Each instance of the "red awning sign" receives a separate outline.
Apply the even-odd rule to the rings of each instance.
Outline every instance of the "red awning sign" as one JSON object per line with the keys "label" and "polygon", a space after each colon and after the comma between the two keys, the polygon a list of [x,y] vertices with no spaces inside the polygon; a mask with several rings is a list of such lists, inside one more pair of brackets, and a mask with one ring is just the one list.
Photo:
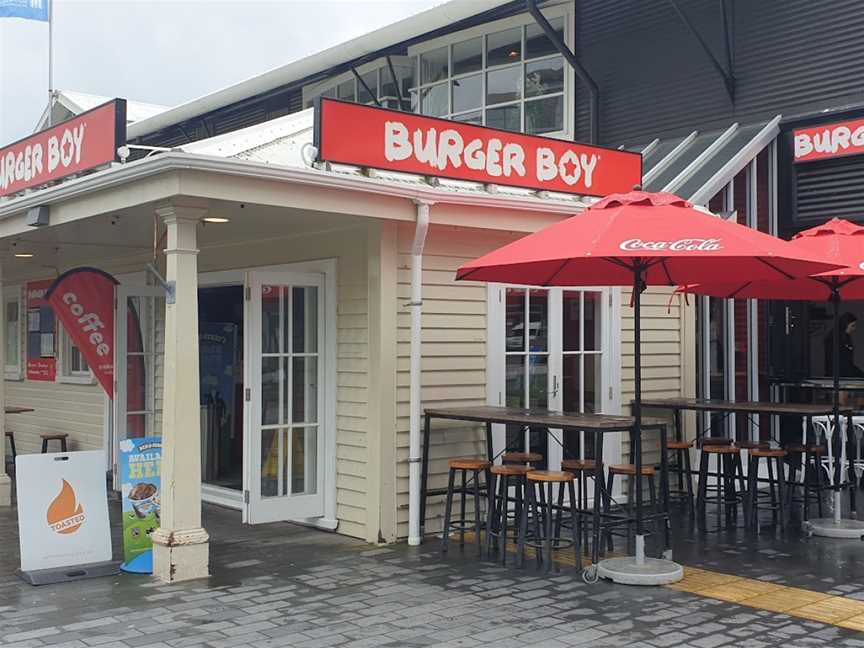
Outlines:
{"label": "red awning sign", "polygon": [[122,99],[115,99],[71,119],[0,149],[0,196],[12,194],[20,191],[109,163],[117,159],[117,148],[125,144],[126,130],[126,102]]}
{"label": "red awning sign", "polygon": [[809,128],[795,130],[793,134],[794,142],[794,162],[802,162],[864,153],[864,118]]}
{"label": "red awning sign", "polygon": [[575,143],[547,137],[533,136],[420,115],[322,98],[316,108],[315,144],[319,160],[352,165],[462,180],[576,194],[601,196],[614,192],[628,191],[641,182],[642,161],[641,154]]}

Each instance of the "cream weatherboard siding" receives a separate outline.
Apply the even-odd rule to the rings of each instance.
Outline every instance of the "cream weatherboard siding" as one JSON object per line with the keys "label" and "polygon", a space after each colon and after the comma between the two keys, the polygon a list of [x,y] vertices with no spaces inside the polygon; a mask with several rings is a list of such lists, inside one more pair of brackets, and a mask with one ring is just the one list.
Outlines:
{"label": "cream weatherboard siding", "polygon": [[[642,296],[641,322],[642,358],[642,398],[666,398],[684,396],[695,396],[695,346],[693,334],[693,304],[685,305],[682,296],[673,294],[673,288],[651,287]],[[632,289],[622,288],[622,399],[622,410],[628,413],[634,394],[634,326],[633,309],[629,307]],[[656,458],[656,435],[651,435],[647,440],[648,452],[646,459],[653,462]],[[622,459],[629,462],[629,443],[625,440],[622,450]],[[645,414],[664,417],[665,413],[652,410]]]}
{"label": "cream weatherboard siding", "polygon": [[278,234],[266,241],[246,242],[202,249],[199,260],[199,272],[242,269],[336,258],[337,286],[337,382],[336,389],[337,517],[341,533],[367,540],[367,505],[366,498],[369,467],[367,417],[368,413],[367,396],[369,380],[367,269],[366,264],[366,226],[292,237],[288,226],[282,236]]}
{"label": "cream weatherboard siding", "polygon": [[[41,447],[40,433],[67,433],[69,437],[69,450],[77,451],[102,449],[105,419],[105,395],[100,385],[87,385],[19,380],[6,380],[6,401],[9,406],[24,406],[34,408],[34,413],[6,415],[6,429],[13,432],[17,451],[22,454],[40,452]],[[50,452],[59,450],[59,443],[51,441],[49,447]]]}
{"label": "cream weatherboard siding", "polygon": [[[367,257],[366,248],[367,227],[356,227],[310,235],[292,236],[289,228],[265,241],[248,242],[240,241],[227,245],[202,249],[199,255],[199,272],[207,272],[286,264],[323,259],[337,259],[337,338],[335,348],[337,359],[336,441],[337,445],[337,515],[340,533],[367,539],[367,482],[370,469],[368,452],[367,395],[369,381]],[[36,413],[7,416],[7,425],[14,433],[19,452],[38,452],[40,432],[66,431],[70,434],[71,450],[103,448],[104,420],[104,397],[99,385],[86,385],[6,380],[7,400],[10,405],[24,405],[36,408]],[[141,269],[150,259],[146,254],[136,258],[94,260],[93,265],[116,274]],[[156,320],[157,350],[164,353],[164,312]],[[160,360],[155,376],[159,385],[155,393],[157,409],[161,410],[161,386],[162,364]],[[377,526],[372,535],[377,538]]]}
{"label": "cream weatherboard siding", "polygon": [[[525,235],[433,225],[429,231],[423,257],[422,380],[421,398],[423,408],[486,405],[486,284],[454,281],[455,271],[461,264]],[[398,237],[397,432],[397,537],[406,537],[408,532],[408,454],[410,314],[405,306],[410,298],[411,245],[414,233],[413,226],[399,225]],[[429,471],[429,488],[446,487],[448,458],[460,456],[479,456],[485,454],[484,436],[476,426],[441,421],[433,423]],[[443,498],[429,499],[426,530],[438,531],[443,514]]]}

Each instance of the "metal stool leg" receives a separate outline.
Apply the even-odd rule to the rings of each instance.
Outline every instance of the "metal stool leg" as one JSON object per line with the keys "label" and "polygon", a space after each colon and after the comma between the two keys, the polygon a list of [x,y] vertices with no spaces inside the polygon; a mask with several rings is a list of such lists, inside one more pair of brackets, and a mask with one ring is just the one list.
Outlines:
{"label": "metal stool leg", "polygon": [[481,522],[480,486],[479,481],[480,471],[473,471],[474,483],[474,487],[473,491],[474,497],[474,518],[475,522],[474,527],[476,548],[478,557],[482,557]]}
{"label": "metal stool leg", "polygon": [[464,549],[465,524],[464,524],[466,517],[466,505],[467,491],[466,470],[461,470],[460,509],[460,549]]}
{"label": "metal stool leg", "polygon": [[455,476],[455,470],[450,468],[448,479],[448,486],[445,507],[445,513],[441,554],[446,554],[448,550],[449,546],[450,527],[451,521],[451,515],[453,500]]}
{"label": "metal stool leg", "polygon": [[500,486],[506,481],[506,477],[498,478],[487,471],[487,504],[486,527],[486,549],[490,556],[493,549],[493,532],[500,530],[500,526],[498,517],[499,513],[497,503],[500,498]]}
{"label": "metal stool leg", "polygon": [[581,557],[582,517],[578,508],[574,481],[569,481],[568,486],[570,502],[570,508],[572,531],[572,538],[574,545],[574,564],[577,570],[581,570],[582,566]]}
{"label": "metal stool leg", "polygon": [[706,503],[707,495],[707,481],[709,477],[709,458],[707,453],[703,449],[700,453],[700,461],[698,491],[696,503],[697,513],[697,525],[704,531],[707,526],[707,507]]}

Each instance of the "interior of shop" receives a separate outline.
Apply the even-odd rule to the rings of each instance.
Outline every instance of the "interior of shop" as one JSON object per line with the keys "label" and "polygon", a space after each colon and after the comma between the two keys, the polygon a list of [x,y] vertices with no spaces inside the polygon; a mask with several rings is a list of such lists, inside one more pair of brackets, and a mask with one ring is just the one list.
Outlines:
{"label": "interior of shop", "polygon": [[236,490],[242,490],[243,423],[243,285],[205,287],[199,288],[199,329],[200,385],[202,433],[202,479],[205,483]]}

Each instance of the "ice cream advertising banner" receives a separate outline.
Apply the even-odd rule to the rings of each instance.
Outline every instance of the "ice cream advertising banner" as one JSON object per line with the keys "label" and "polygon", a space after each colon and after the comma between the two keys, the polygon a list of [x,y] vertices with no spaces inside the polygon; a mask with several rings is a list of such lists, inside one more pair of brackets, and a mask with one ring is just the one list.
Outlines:
{"label": "ice cream advertising banner", "polygon": [[152,543],[150,535],[160,524],[160,501],[162,445],[160,437],[144,437],[133,439],[125,439],[119,443],[120,454],[119,475],[121,484],[124,558],[123,571],[134,573],[152,573]]}
{"label": "ice cream advertising banner", "polygon": [[102,451],[41,454],[19,454],[16,459],[16,478],[20,540],[21,572],[66,568],[111,561],[112,553],[105,476],[105,457]]}
{"label": "ice cream advertising banner", "polygon": [[113,162],[118,159],[117,149],[125,144],[126,134],[126,102],[122,99],[115,99],[66,121],[4,147],[0,148],[0,196],[8,195]]}
{"label": "ice cream advertising banner", "polygon": [[530,135],[330,99],[321,98],[316,105],[314,138],[319,160],[407,173],[565,193],[596,196],[629,191],[642,182],[642,157],[637,153],[577,143],[560,139]]}
{"label": "ice cream advertising banner", "polygon": [[76,268],[63,274],[54,281],[46,295],[47,301],[109,398],[113,398],[114,360],[114,297],[117,280],[105,272],[92,268]]}

